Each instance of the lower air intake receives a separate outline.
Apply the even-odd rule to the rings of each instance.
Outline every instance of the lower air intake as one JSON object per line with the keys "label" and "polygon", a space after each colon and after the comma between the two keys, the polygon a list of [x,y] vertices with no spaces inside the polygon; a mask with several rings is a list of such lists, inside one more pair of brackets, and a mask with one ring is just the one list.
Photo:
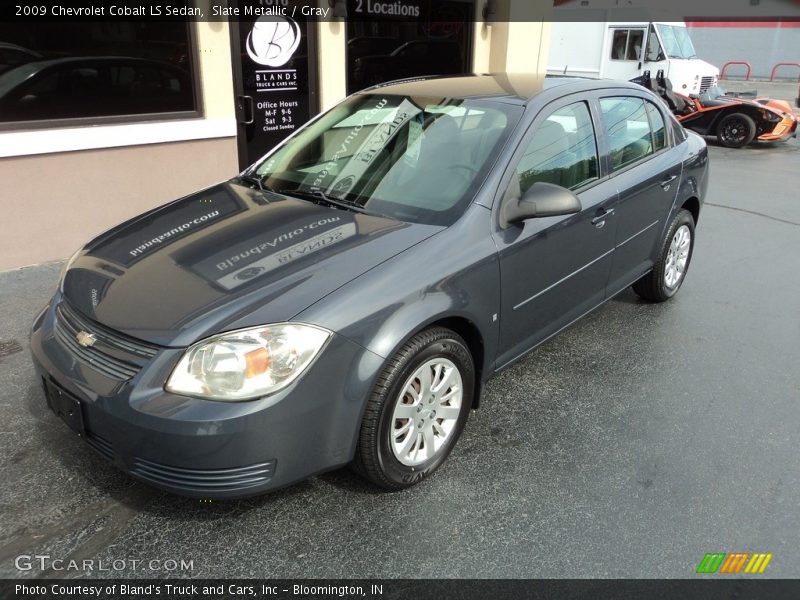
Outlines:
{"label": "lower air intake", "polygon": [[136,458],[131,473],[140,478],[156,484],[188,491],[203,492],[219,492],[240,490],[261,485],[270,481],[274,474],[276,464],[274,460],[243,467],[224,469],[191,469],[168,466],[143,459]]}

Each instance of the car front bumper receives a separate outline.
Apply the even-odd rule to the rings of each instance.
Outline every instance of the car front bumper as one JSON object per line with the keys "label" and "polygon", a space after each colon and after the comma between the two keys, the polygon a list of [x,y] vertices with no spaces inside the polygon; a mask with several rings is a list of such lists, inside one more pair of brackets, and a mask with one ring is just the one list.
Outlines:
{"label": "car front bumper", "polygon": [[302,480],[311,475],[345,465],[353,458],[363,407],[384,359],[335,333],[307,372],[285,389],[273,395],[250,402],[216,402],[165,393],[163,385],[184,349],[163,348],[129,380],[123,381],[108,376],[77,355],[55,335],[57,295],[37,318],[30,336],[34,367],[45,389],[46,400],[96,451],[125,472],[154,486],[185,496],[204,498],[235,498],[255,495]]}

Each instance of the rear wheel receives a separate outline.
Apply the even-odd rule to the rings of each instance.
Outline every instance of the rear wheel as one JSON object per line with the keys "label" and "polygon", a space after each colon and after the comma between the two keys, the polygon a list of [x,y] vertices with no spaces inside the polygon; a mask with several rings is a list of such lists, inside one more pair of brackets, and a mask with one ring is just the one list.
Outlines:
{"label": "rear wheel", "polygon": [[741,113],[736,113],[725,116],[719,123],[717,129],[717,136],[721,145],[733,148],[740,148],[750,143],[754,139],[756,132],[756,125],[752,118],[745,114]]}
{"label": "rear wheel", "polygon": [[441,327],[433,327],[414,336],[385,366],[369,399],[362,422],[353,468],[367,479],[384,488],[398,490],[412,486],[431,474],[444,462],[464,428],[473,400],[475,371],[472,357],[462,338],[452,331]]}
{"label": "rear wheel", "polygon": [[695,225],[691,212],[681,209],[673,219],[665,237],[659,257],[652,271],[632,285],[633,290],[644,299],[656,302],[663,302],[675,295],[683,282],[690,263],[693,249]]}

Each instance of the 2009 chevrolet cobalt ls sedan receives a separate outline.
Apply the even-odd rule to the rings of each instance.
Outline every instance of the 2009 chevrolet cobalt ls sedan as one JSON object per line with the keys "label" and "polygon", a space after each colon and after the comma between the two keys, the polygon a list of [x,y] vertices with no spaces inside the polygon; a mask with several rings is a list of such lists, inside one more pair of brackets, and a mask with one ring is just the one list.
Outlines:
{"label": "2009 chevrolet cobalt ls sedan", "polygon": [[701,138],[682,129],[656,95],[634,84],[563,78],[484,76],[401,81],[355,94],[311,122],[236,178],[143,214],[97,237],[67,261],[56,295],[34,322],[31,347],[49,405],[95,449],[133,476],[170,491],[196,497],[237,497],[261,493],[349,463],[373,483],[392,490],[408,487],[434,472],[451,452],[480,396],[481,383],[628,286],[648,301],[666,301],[680,289],[691,260],[697,222],[707,186],[707,150]]}

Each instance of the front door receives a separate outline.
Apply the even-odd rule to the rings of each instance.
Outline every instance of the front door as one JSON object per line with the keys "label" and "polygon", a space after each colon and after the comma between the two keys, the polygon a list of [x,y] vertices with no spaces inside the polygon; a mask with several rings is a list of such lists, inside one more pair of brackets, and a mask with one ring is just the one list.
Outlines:
{"label": "front door", "polygon": [[[240,169],[251,164],[287,137],[318,112],[318,94],[316,24],[312,19],[275,15],[244,17],[230,23],[233,60],[234,88],[238,126],[237,137]],[[242,15],[251,3],[244,0],[238,0],[232,3],[238,6]],[[286,6],[286,13],[290,15],[295,2],[290,1]]]}
{"label": "front door", "polygon": [[603,301],[612,260],[616,223],[611,206],[618,200],[614,181],[599,178],[597,143],[587,102],[572,102],[536,120],[531,137],[524,143],[504,201],[514,201],[537,181],[559,185],[573,191],[582,203],[581,213],[566,216],[535,218],[506,227],[500,224],[494,236],[499,250],[501,282],[500,346],[496,365],[501,368]]}

